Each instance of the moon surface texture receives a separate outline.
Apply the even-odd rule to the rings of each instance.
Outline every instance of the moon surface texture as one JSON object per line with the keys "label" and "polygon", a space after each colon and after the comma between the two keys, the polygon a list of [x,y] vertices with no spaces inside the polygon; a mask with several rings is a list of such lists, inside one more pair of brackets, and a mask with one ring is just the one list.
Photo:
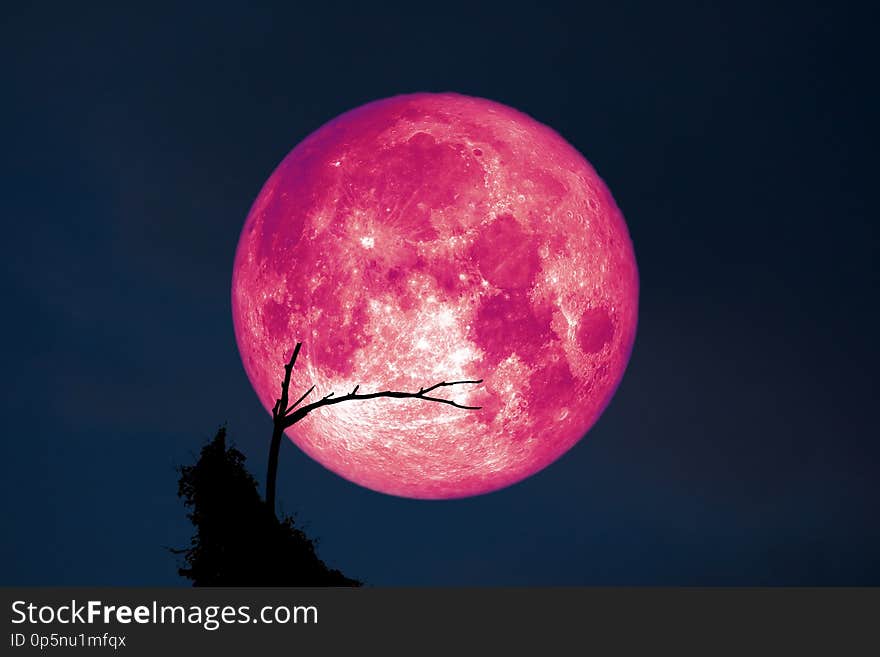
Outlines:
{"label": "moon surface texture", "polygon": [[622,378],[631,351],[637,323],[638,275],[627,224],[606,186],[589,163],[556,132],[512,108],[480,98],[428,93],[399,96],[370,103],[339,116],[310,135],[288,154],[263,186],[245,222],[235,257],[232,292],[235,333],[246,372],[265,408],[270,411],[279,395],[283,369],[297,340],[305,343],[292,375],[291,400],[316,385],[306,404],[331,392],[417,391],[441,381],[484,379],[482,384],[442,388],[432,394],[483,408],[471,411],[413,398],[350,401],[317,409],[287,431],[290,439],[311,457],[348,480],[377,491],[412,498],[459,498],[498,490],[538,472],[570,449],[595,424]]}

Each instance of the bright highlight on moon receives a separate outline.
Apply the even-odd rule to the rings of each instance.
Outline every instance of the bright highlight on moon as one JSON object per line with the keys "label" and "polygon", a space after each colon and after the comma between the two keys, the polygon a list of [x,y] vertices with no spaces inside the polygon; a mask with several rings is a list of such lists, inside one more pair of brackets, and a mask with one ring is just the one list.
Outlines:
{"label": "bright highlight on moon", "polygon": [[512,108],[483,99],[450,94],[414,94],[377,101],[343,114],[314,132],[289,153],[266,182],[249,213],[237,248],[231,292],[235,333],[245,369],[264,407],[270,411],[278,396],[284,367],[297,340],[305,343],[289,387],[294,398],[316,384],[310,402],[332,392],[413,391],[446,380],[485,379],[482,385],[448,388],[450,397],[463,404],[482,406],[477,412],[416,400],[381,399],[349,402],[316,410],[289,430],[289,438],[311,457],[347,479],[377,491],[414,498],[456,498],[489,492],[515,483],[546,467],[577,443],[598,419],[622,378],[633,343],[637,321],[638,277],[632,246],[624,219],[605,184],[586,160],[554,131]]}

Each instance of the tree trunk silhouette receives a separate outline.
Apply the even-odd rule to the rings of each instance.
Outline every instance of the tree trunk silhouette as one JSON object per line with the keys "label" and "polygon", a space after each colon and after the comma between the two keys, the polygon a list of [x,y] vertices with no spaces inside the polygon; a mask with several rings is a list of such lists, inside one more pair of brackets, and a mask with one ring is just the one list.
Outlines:
{"label": "tree trunk silhouette", "polygon": [[285,430],[298,422],[312,411],[320,407],[349,401],[382,398],[415,399],[444,404],[467,410],[478,410],[482,407],[459,404],[453,400],[427,395],[440,388],[466,384],[480,384],[483,380],[465,380],[449,382],[442,381],[426,388],[422,387],[416,392],[392,391],[388,390],[375,393],[357,394],[360,386],[356,385],[350,393],[335,398],[333,391],[321,399],[299,408],[299,406],[315,389],[314,384],[292,404],[288,406],[291,375],[302,346],[302,342],[296,342],[290,361],[284,366],[285,374],[281,384],[281,395],[272,409],[273,431],[270,446],[266,484],[266,503],[271,512],[275,512],[277,473],[280,447]]}
{"label": "tree trunk silhouette", "polygon": [[280,447],[284,431],[282,427],[275,423],[271,440],[268,463],[268,468],[266,484],[266,501],[268,508],[275,512],[276,485],[278,462]]}
{"label": "tree trunk silhouette", "polygon": [[274,514],[275,508],[277,470],[280,447],[285,428],[283,424],[284,414],[279,410],[287,408],[290,380],[292,371],[301,349],[302,343],[297,342],[290,360],[285,366],[285,375],[282,381],[282,388],[281,397],[277,400],[272,412],[273,418],[273,431],[268,460],[268,467],[266,485],[266,504]]}

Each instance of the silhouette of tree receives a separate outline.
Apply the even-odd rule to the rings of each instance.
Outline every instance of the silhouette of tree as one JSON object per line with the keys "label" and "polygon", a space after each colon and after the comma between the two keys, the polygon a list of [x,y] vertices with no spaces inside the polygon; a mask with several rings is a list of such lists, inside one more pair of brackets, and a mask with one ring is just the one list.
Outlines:
{"label": "silhouette of tree", "polygon": [[315,389],[314,385],[289,406],[289,389],[292,372],[303,344],[297,342],[290,360],[284,367],[285,375],[281,383],[281,394],[272,411],[273,431],[270,448],[265,501],[260,498],[257,481],[245,468],[245,456],[233,447],[226,447],[226,427],[221,427],[212,441],[204,446],[196,464],[180,468],[178,494],[190,511],[188,515],[196,530],[188,548],[171,551],[183,557],[184,564],[178,574],[191,580],[194,586],[360,586],[361,582],[347,577],[337,570],[329,568],[317,555],[314,542],[295,523],[291,517],[278,517],[275,512],[275,494],[279,451],[283,432],[317,408],[344,402],[381,398],[412,399],[445,404],[467,410],[480,409],[430,394],[442,388],[466,384],[480,384],[482,380],[443,381],[413,392],[387,390],[373,393],[358,393],[358,384],[347,394],[335,397],[333,391],[317,401],[300,406]]}
{"label": "silhouette of tree", "polygon": [[226,447],[226,427],[221,427],[212,441],[204,446],[195,465],[180,467],[178,494],[190,510],[188,516],[196,529],[189,548],[172,551],[183,556],[184,566],[179,569],[180,575],[191,580],[194,586],[360,586],[361,582],[345,577],[340,571],[328,568],[317,555],[314,542],[287,517],[279,520],[272,509],[260,498],[257,482],[245,467],[245,456],[234,447]]}
{"label": "silhouette of tree", "polygon": [[279,450],[284,431],[304,418],[308,413],[321,407],[351,401],[381,398],[414,399],[450,405],[464,410],[478,410],[482,407],[463,405],[449,399],[432,396],[428,394],[441,388],[466,384],[480,384],[482,380],[465,380],[437,383],[428,387],[423,387],[415,392],[392,391],[388,390],[374,393],[358,394],[360,386],[356,385],[350,393],[336,397],[332,391],[320,400],[297,408],[315,389],[314,384],[292,404],[288,406],[291,375],[302,346],[302,342],[297,342],[290,360],[284,367],[285,375],[281,382],[281,395],[272,410],[273,424],[273,433],[270,446],[266,484],[266,503],[269,509],[274,511]]}

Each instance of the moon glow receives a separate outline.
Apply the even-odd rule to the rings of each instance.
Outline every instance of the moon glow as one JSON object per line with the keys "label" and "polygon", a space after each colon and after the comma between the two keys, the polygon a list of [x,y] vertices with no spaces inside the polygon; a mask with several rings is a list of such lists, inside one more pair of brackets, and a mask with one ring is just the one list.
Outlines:
{"label": "moon glow", "polygon": [[556,132],[512,108],[488,100],[451,94],[413,94],[373,102],[343,114],[315,131],[290,152],[268,179],[251,208],[238,243],[233,272],[232,304],[235,333],[245,370],[263,406],[270,411],[279,394],[283,369],[297,340],[305,343],[290,382],[293,399],[315,384],[311,402],[333,391],[343,394],[359,384],[361,393],[386,390],[415,391],[444,380],[485,379],[481,385],[447,388],[449,398],[482,408],[473,412],[427,401],[383,399],[349,402],[318,409],[289,429],[289,438],[311,457],[348,480],[377,491],[412,498],[456,498],[486,493],[513,484],[541,470],[570,449],[595,424],[623,376],[635,336],[638,298],[637,268],[626,223],[611,194],[592,166]]}

